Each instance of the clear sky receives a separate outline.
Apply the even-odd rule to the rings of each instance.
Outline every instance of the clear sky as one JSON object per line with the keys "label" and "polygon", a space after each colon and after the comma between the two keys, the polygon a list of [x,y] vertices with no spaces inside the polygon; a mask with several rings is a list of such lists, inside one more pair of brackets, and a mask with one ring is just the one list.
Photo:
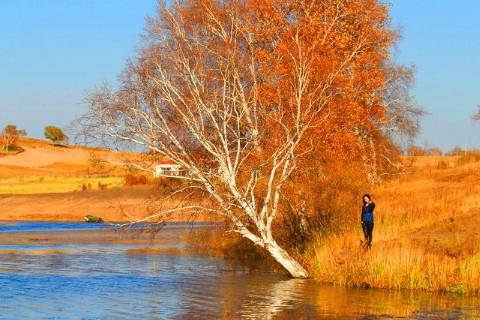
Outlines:
{"label": "clear sky", "polygon": [[476,106],[480,104],[480,0],[391,0],[391,12],[395,25],[402,25],[403,40],[399,44],[400,52],[398,56],[399,61],[408,65],[416,65],[416,83],[412,93],[417,103],[425,108],[431,114],[422,120],[422,131],[417,140],[417,144],[423,147],[439,146],[446,152],[456,145],[469,148],[480,148],[480,123],[473,123],[470,118],[476,111]]}
{"label": "clear sky", "polygon": [[[10,123],[15,124],[21,129],[25,129],[30,137],[43,138],[43,130],[46,125],[64,127],[85,110],[82,100],[85,94],[106,80],[114,82],[117,74],[124,68],[126,58],[133,56],[145,24],[144,16],[154,14],[156,0],[0,0],[0,129]],[[470,119],[480,101],[480,0],[390,0],[394,25],[402,27],[403,40],[399,44],[398,62],[416,66],[416,83],[412,91],[417,103],[431,114],[422,120],[422,131],[416,143],[423,147],[439,147],[446,152],[456,145],[480,148],[480,123],[473,123]]]}
{"label": "clear sky", "polygon": [[8,123],[16,124],[20,129],[25,129],[29,137],[44,138],[43,131],[46,125],[64,127],[86,110],[82,102],[85,95],[106,81],[114,82],[124,66],[127,58],[135,55],[135,49],[139,44],[139,37],[145,25],[145,16],[153,14],[156,6],[156,0],[0,0],[0,131]]}

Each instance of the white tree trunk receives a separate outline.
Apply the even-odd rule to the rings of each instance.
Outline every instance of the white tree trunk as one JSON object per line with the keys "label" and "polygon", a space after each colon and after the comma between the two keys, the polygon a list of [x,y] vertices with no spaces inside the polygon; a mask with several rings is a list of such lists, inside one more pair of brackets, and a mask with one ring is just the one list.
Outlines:
{"label": "white tree trunk", "polygon": [[277,242],[273,239],[268,237],[264,238],[258,236],[254,234],[249,230],[239,223],[237,226],[237,232],[254,243],[255,244],[260,246],[269,252],[274,259],[282,266],[288,271],[293,278],[309,278],[310,276],[306,269],[299,263],[285,250],[279,246]]}
{"label": "white tree trunk", "polygon": [[294,259],[288,254],[288,252],[283,249],[274,241],[269,241],[271,242],[265,244],[265,249],[271,254],[273,258],[285,268],[290,274],[294,278],[309,278],[309,275],[305,268],[302,266]]}

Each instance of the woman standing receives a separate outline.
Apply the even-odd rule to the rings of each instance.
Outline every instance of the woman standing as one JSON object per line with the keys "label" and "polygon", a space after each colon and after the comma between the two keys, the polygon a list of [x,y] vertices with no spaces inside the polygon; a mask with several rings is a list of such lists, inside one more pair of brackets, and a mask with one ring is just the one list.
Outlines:
{"label": "woman standing", "polygon": [[363,196],[363,203],[361,217],[361,222],[366,244],[367,249],[371,249],[372,235],[374,224],[374,219],[373,212],[376,205],[371,201],[371,197],[368,193]]}

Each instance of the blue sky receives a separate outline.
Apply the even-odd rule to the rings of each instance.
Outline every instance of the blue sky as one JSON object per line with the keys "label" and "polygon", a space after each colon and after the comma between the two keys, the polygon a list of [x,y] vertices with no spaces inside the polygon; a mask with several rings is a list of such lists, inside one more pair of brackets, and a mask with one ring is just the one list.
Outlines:
{"label": "blue sky", "polygon": [[114,82],[124,66],[127,58],[135,55],[135,49],[139,43],[139,37],[145,25],[145,16],[154,12],[156,5],[156,0],[0,0],[0,129],[10,122],[25,130],[30,137],[42,138],[45,125],[55,125],[63,128],[86,110],[82,101],[86,94],[106,80]]}
{"label": "blue sky", "polygon": [[416,65],[416,83],[412,93],[417,103],[425,108],[431,114],[422,120],[422,131],[416,142],[421,146],[439,146],[445,151],[456,145],[469,148],[480,148],[480,123],[474,123],[470,120],[480,102],[480,0],[461,0],[457,1],[445,0],[392,0],[391,13],[395,25],[402,25],[403,40],[399,44],[400,52],[397,58],[401,62],[408,65]]}
{"label": "blue sky", "polygon": [[[156,4],[156,0],[18,0],[12,1],[0,0],[0,129],[10,122],[27,131],[30,137],[43,138],[43,130],[46,125],[65,126],[85,110],[82,100],[85,95],[106,80],[114,82],[118,73],[122,70],[128,57],[134,56],[145,24],[144,16],[153,14]],[[416,143],[423,147],[439,146],[446,152],[456,145],[480,148],[480,123],[472,123],[470,119],[480,101],[480,1],[476,0],[391,0],[391,13],[394,25],[402,25],[403,40],[399,43],[398,62],[416,66],[416,82],[412,92],[417,103],[425,108],[430,114],[422,120],[422,131]]]}

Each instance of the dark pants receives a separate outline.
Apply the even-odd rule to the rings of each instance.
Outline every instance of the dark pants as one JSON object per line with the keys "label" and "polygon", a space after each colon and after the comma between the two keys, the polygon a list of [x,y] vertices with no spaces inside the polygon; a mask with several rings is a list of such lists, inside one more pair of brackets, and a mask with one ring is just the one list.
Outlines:
{"label": "dark pants", "polygon": [[362,221],[362,227],[365,239],[369,242],[367,242],[367,247],[370,248],[371,246],[373,229],[374,227],[374,222],[372,221]]}

